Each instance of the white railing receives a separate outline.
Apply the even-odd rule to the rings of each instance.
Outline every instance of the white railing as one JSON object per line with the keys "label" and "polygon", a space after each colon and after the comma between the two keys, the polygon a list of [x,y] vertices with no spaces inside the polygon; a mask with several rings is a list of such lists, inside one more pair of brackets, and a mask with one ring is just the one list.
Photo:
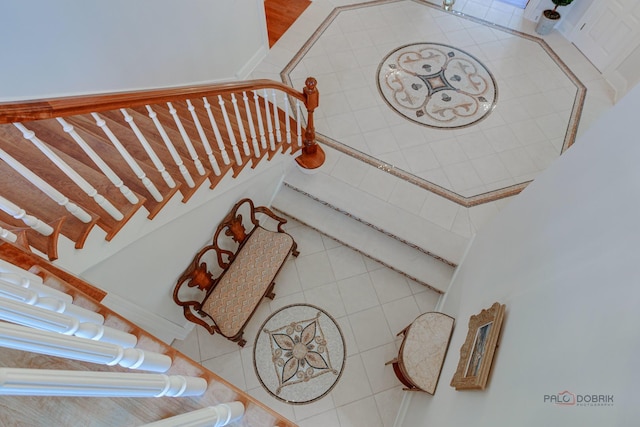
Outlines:
{"label": "white railing", "polygon": [[170,139],[158,117],[156,112],[152,109],[150,105],[145,105],[149,116],[152,120],[172,158],[179,170],[188,187],[193,188],[195,187],[195,183],[190,173],[184,164],[181,157]]}
{"label": "white railing", "polygon": [[243,152],[246,157],[251,155],[246,134],[243,123],[238,106],[238,103],[235,94],[232,93],[231,96],[236,119],[236,123],[238,124],[238,129],[240,134],[240,138],[242,143]]}
{"label": "white railing", "polygon": [[273,127],[270,109],[269,104],[269,99],[268,90],[264,88],[263,94],[265,114],[267,121],[267,129],[269,137],[270,150],[275,150],[275,140],[273,131]]}
{"label": "white railing", "polygon": [[199,396],[205,392],[207,387],[207,381],[201,378],[172,375],[133,373],[103,372],[59,370],[13,368],[0,368],[0,395],[47,396],[107,397],[176,397]]}
{"label": "white railing", "polygon": [[[101,324],[105,319],[96,312],[94,317],[85,315],[89,311],[80,307],[70,309],[72,296],[44,285],[41,278],[10,263],[0,259],[0,319],[10,323],[0,322],[0,347],[9,348],[93,363],[159,372],[165,372],[171,367],[172,359],[165,355],[133,348],[137,343],[137,336]],[[13,368],[0,368],[0,395],[157,397],[164,396],[197,396],[203,394],[207,387],[207,381],[200,378],[151,374],[130,374],[126,373],[49,370]],[[82,321],[85,317],[89,322]]]}
{"label": "white railing", "polygon": [[[259,159],[260,156],[260,152],[257,139],[257,136],[254,124],[248,97],[245,90],[242,94],[249,127],[253,150],[254,150],[254,156]],[[257,113],[259,116],[259,111]]]}
{"label": "white railing", "polygon": [[204,130],[193,105],[191,100],[187,100],[188,109],[191,114],[192,119],[196,127],[199,137],[207,155],[210,164],[216,176],[220,176],[221,172],[220,168],[214,155],[213,156],[213,151]]}
{"label": "white railing", "polygon": [[226,150],[226,148],[218,127],[212,111],[211,109],[211,105],[206,97],[203,97],[204,106],[207,112],[208,117],[213,130],[216,141],[225,165],[230,165],[230,159]]}
{"label": "white railing", "polygon": [[237,141],[229,117],[228,113],[227,113],[224,100],[221,95],[218,95],[218,102],[222,112],[224,121],[230,141],[232,148],[233,155],[237,165],[239,166],[243,164],[239,149],[238,150]]}
{"label": "white railing", "polygon": [[46,195],[58,204],[63,207],[75,217],[84,223],[89,223],[91,220],[91,216],[85,211],[72,202],[65,196],[51,185],[45,181],[3,150],[0,148],[0,158],[22,176],[39,189]]}
{"label": "white railing", "polygon": [[126,186],[122,180],[111,168],[86,142],[75,130],[73,126],[67,122],[62,118],[55,119],[62,125],[64,131],[71,136],[74,141],[78,144],[100,170],[125,197],[132,204],[137,204],[139,200],[135,194]]}
{"label": "white railing", "polygon": [[[139,179],[155,200],[161,201],[162,197],[153,183],[149,179],[139,165],[120,141],[111,130],[104,119],[103,119],[96,113],[91,113],[91,114],[95,121],[97,126],[101,128],[107,137],[137,177]],[[130,127],[136,126],[135,124]]]}
{"label": "white railing", "polygon": [[42,141],[36,136],[34,132],[28,129],[21,123],[13,123],[22,133],[24,138],[30,141],[66,175],[89,196],[116,221],[122,220],[124,216],[114,205],[103,196],[80,175],[63,160],[58,156]]}
{"label": "white railing", "polygon": [[204,408],[150,423],[139,427],[222,427],[241,418],[244,413],[244,405],[240,402],[229,402],[231,403],[221,404]]}
{"label": "white railing", "polygon": [[298,99],[296,105],[296,126],[297,144],[300,148],[302,145],[302,141],[301,122],[301,112],[302,108],[301,103]]}
{"label": "white railing", "polygon": [[16,242],[18,238],[16,234],[12,232],[1,227],[0,228],[0,238],[10,242]]}
{"label": "white railing", "polygon": [[48,296],[40,296],[35,290],[24,288],[0,278],[0,297],[16,301],[58,313],[61,313],[73,317],[79,322],[87,322],[99,325],[104,324],[104,317],[97,313],[72,304],[70,301]]}
{"label": "white railing", "polygon": [[[125,93],[78,99],[10,106],[4,117],[0,114],[0,126],[14,127],[46,156],[30,162],[18,157],[26,165],[53,162],[71,181],[57,171],[44,173],[37,167],[28,169],[4,152],[0,141],[0,158],[53,200],[86,224],[95,223],[107,233],[107,240],[113,238],[134,215],[141,206],[140,198],[152,219],[178,190],[186,203],[210,172],[211,189],[219,182],[213,176],[221,177],[228,173],[239,174],[239,167],[250,161],[254,168],[261,157],[271,159],[276,151],[284,153],[289,149],[309,154],[296,159],[301,167],[316,168],[319,164],[311,161],[315,152],[307,147],[306,139],[313,140],[313,131],[303,137],[304,114],[311,116],[317,105],[317,92],[314,84],[307,83],[301,94],[274,82],[257,81],[248,84],[226,83],[216,91],[194,87],[176,91],[148,92],[143,99],[136,94]],[[48,134],[57,131],[78,150],[78,164],[48,145],[56,141],[55,136],[36,135],[29,127],[28,120],[56,120],[62,128],[44,124]],[[65,237],[75,240],[76,247],[82,247],[89,230],[78,230],[76,221],[62,222]],[[5,226],[0,235],[12,240],[42,247],[42,239],[30,243],[31,232],[21,234],[9,226]],[[74,199],[73,194],[79,194],[77,187],[96,201],[100,210],[83,195]],[[27,222],[43,231],[48,227],[27,216]],[[26,191],[35,191],[27,182],[20,180]],[[41,222],[50,222],[52,216],[41,214]],[[42,212],[27,206],[20,206],[27,212]],[[12,122],[10,117],[22,117],[26,122]],[[7,132],[7,142],[13,142],[14,135]],[[217,102],[210,103],[207,97],[217,97]],[[116,193],[112,185],[119,189],[123,197]],[[56,251],[47,251],[50,257],[55,256]],[[315,105],[303,110],[311,102]],[[12,196],[5,196],[15,203]]]}
{"label": "white railing", "polygon": [[258,126],[260,138],[261,148],[266,151],[267,145],[264,126],[262,118],[261,110],[259,100],[260,98],[257,91],[253,91],[254,95],[253,95],[257,118],[258,122]]}
{"label": "white railing", "polygon": [[272,92],[273,107],[272,112],[273,110],[273,119],[275,126],[276,138],[277,142],[281,142],[282,141],[282,137],[280,125],[278,109],[277,105],[277,97],[275,89],[272,89],[271,94]]}
{"label": "white railing", "polygon": [[112,366],[117,365],[127,368],[146,370],[156,372],[165,372],[171,367],[171,358],[165,355],[146,351],[135,348],[124,348],[120,345],[96,341],[46,331],[38,330],[23,326],[0,322],[0,347],[8,348],[93,363]]}
{"label": "white railing", "polygon": [[125,348],[133,348],[137,342],[137,336],[109,327],[88,322],[83,322],[68,314],[59,313],[35,306],[5,298],[0,298],[0,319],[5,321],[32,328],[104,342],[115,344]]}
{"label": "white railing", "polygon": [[1,196],[0,197],[0,209],[14,218],[22,221],[26,225],[32,229],[43,235],[48,236],[54,232],[53,228],[39,219],[31,215],[28,215],[25,210],[21,208],[17,205]]}
{"label": "white railing", "polygon": [[169,112],[173,118],[189,154],[200,176],[207,174],[190,139],[175,108],[173,106],[171,102],[166,102],[169,109]]}
{"label": "white railing", "polygon": [[[146,152],[156,169],[161,175],[166,184],[171,188],[176,188],[176,183],[166,169],[164,165],[143,134],[140,130],[132,116],[124,108],[120,110],[125,120],[129,125]],[[138,177],[149,190],[156,201],[163,201],[162,197],[154,185],[146,176],[137,163],[116,137],[112,141],[123,157],[134,171]]]}

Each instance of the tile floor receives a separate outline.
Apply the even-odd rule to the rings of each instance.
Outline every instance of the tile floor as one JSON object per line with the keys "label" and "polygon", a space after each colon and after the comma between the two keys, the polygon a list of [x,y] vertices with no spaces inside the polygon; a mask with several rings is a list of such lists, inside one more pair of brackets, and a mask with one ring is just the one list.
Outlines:
{"label": "tile floor", "polygon": [[[363,193],[370,199],[376,198],[386,204],[387,210],[397,210],[406,229],[441,229],[445,232],[425,236],[423,241],[441,244],[439,236],[448,234],[454,239],[469,239],[496,216],[524,184],[508,187],[506,192],[496,191],[496,198],[487,198],[485,193],[467,198],[465,203],[454,200],[446,194],[423,186],[409,176],[394,174],[399,171],[379,166],[381,160],[350,154],[332,145],[335,149],[328,154],[328,162],[318,173],[317,185],[321,185],[320,178],[337,179]],[[449,179],[445,170],[457,170],[462,179],[458,188],[481,189],[485,183],[500,186],[501,178],[512,179],[516,176],[532,179],[556,157],[561,138],[554,138],[553,149],[532,150],[517,140],[505,141],[518,145],[513,147],[486,144],[488,137],[484,136],[479,145],[473,146],[462,129],[455,134],[454,143],[446,145],[436,141],[434,147],[427,147],[435,154],[431,160],[435,166],[440,163],[439,154],[446,166],[425,171],[439,176],[442,180],[434,176],[433,181],[444,182]],[[314,0],[307,10],[269,52],[267,56],[256,68],[251,77],[283,80],[283,71],[290,66],[301,50],[308,48],[307,42],[325,23],[336,7],[354,5],[363,2],[355,0]],[[599,116],[613,105],[613,91],[602,76],[577,49],[558,32],[554,31],[543,39],[566,65],[587,88],[584,106],[577,130],[578,138]],[[534,36],[535,23],[523,18],[524,10],[496,0],[456,0],[454,10]],[[397,230],[397,221],[362,217],[377,226],[440,256],[456,262],[462,254],[458,251],[452,256],[445,255],[451,248],[441,250],[430,243],[415,242],[415,233],[406,235]],[[389,129],[380,129],[378,137],[364,140],[363,134],[354,134],[339,142],[354,145],[373,144],[375,150],[386,141],[398,137]],[[383,17],[406,17],[407,9],[426,8],[417,1],[406,0],[386,3]],[[351,47],[352,29],[336,27],[335,32],[348,42],[337,45],[341,53],[360,60],[367,47]],[[324,108],[327,94],[341,87],[345,77],[334,71],[337,78],[326,80],[321,90],[320,111]],[[400,155],[397,159],[385,158],[386,163],[408,164],[412,169],[413,156]],[[458,25],[455,16],[447,16],[446,22],[450,30],[463,29],[471,34],[463,24]],[[327,132],[328,124],[324,117],[315,123],[319,133]],[[397,37],[410,31],[403,25],[390,36]],[[360,105],[351,106],[347,103],[336,103],[336,108],[359,109]],[[380,211],[371,206],[363,206],[359,199],[358,208],[373,212]],[[375,47],[375,59],[379,62],[386,52],[379,53]],[[330,66],[319,61],[317,71]],[[375,86],[375,75],[371,75],[368,84]],[[505,159],[510,161],[511,170],[504,164]],[[350,206],[339,206],[344,210],[351,212]],[[420,17],[409,17],[407,22],[412,22]],[[313,194],[308,188],[296,186]],[[376,87],[371,94],[378,96]],[[463,161],[455,162],[461,155]],[[491,154],[485,148],[495,150]],[[422,149],[420,145],[411,149]]]}
{"label": "tile floor", "polygon": [[[276,298],[272,301],[264,300],[244,333],[248,344],[243,348],[217,335],[211,336],[201,328],[197,328],[183,341],[174,341],[173,346],[211,370],[303,427],[389,427],[393,425],[403,394],[402,387],[394,375],[392,368],[384,364],[396,356],[400,341],[395,335],[421,313],[434,310],[441,295],[375,262],[298,222],[291,220],[285,226],[298,243],[301,254],[297,259],[290,259],[276,281]],[[260,326],[272,312],[285,305],[306,302],[323,308],[336,319],[344,335],[347,351],[345,369],[338,383],[328,395],[316,402],[303,405],[288,405],[274,398],[264,390],[256,376],[253,363],[253,350],[254,340]]]}
{"label": "tile floor", "polygon": [[[571,117],[579,113],[585,91],[583,85],[553,59],[536,37],[492,27],[486,22],[468,19],[445,12],[439,6],[410,2],[387,3],[357,8],[345,8],[313,35],[311,47],[301,49],[283,73],[293,87],[302,87],[306,78],[311,75],[317,78],[323,104],[316,117],[316,126],[320,133],[403,172],[447,190],[451,196],[466,199],[530,181],[567,147],[573,142],[575,122]],[[425,97],[418,88],[400,88],[398,82],[378,77],[390,71],[387,67],[377,68],[401,46],[413,45],[411,56],[422,64],[432,63],[439,70],[442,65],[436,60],[422,57],[415,43],[436,43],[428,52],[436,55],[436,45],[444,53],[458,51],[448,68],[449,79],[456,68],[454,64],[468,54],[475,58],[475,65],[465,64],[475,80],[481,80],[483,65],[496,83],[497,103],[489,114],[472,126],[464,126],[465,117],[474,117],[470,109],[475,97],[463,97],[456,91],[450,91],[454,98],[446,101],[439,98],[450,92],[438,92],[431,97]],[[405,99],[412,96],[416,105],[427,104],[416,112],[424,113],[423,118],[403,117],[386,103],[397,104],[395,96]],[[424,122],[430,109],[442,111],[444,120],[433,127],[416,125],[412,119]],[[393,64],[396,75],[404,63]]]}
{"label": "tile floor", "polygon": [[[246,332],[247,347],[241,350],[234,344],[216,336],[210,336],[198,328],[183,342],[175,342],[176,347],[303,427],[392,426],[404,393],[390,368],[383,365],[397,352],[398,340],[393,336],[420,313],[435,309],[439,295],[416,284],[305,226],[294,222],[288,228],[300,243],[301,256],[287,264],[278,281],[276,300],[263,302]],[[347,361],[343,376],[334,390],[327,397],[308,405],[291,406],[272,398],[260,385],[254,373],[252,358],[252,341],[261,323],[272,312],[282,306],[298,302],[308,302],[323,307],[339,321],[347,342]],[[435,213],[423,213],[428,201],[435,201],[433,193],[417,192],[416,187],[403,180],[389,184],[389,188],[406,188],[407,197],[394,197],[391,189],[384,200],[400,209],[417,212],[439,226],[468,238],[495,215],[508,198],[468,208],[443,199],[436,204],[429,202],[430,207],[446,206]],[[361,3],[355,0],[315,0],[302,16],[268,53],[267,57],[256,69],[251,77],[281,80],[280,74],[335,7]],[[601,114],[612,105],[612,92],[602,77],[574,46],[555,32],[545,37],[546,41],[588,90],[579,127],[578,136]],[[535,24],[523,19],[523,10],[498,0],[457,0],[454,10],[532,35]],[[480,165],[470,162],[477,186],[467,185],[468,190],[486,185],[482,178],[491,179],[526,174],[500,167],[500,163]],[[339,28],[346,42],[336,46],[345,53],[340,57],[348,64],[349,58],[361,58],[367,47],[356,45],[362,41],[348,28]],[[366,173],[342,157],[336,157],[332,171],[342,164],[348,165],[341,179],[359,186],[363,179],[354,178],[353,173]],[[406,16],[406,9],[414,7],[415,1],[397,1],[386,6],[385,14]],[[438,152],[445,163],[456,159],[456,153],[437,151],[442,147],[437,144],[431,148],[439,163]],[[472,37],[471,30],[455,19],[447,18],[448,31],[465,30]],[[322,93],[331,93],[332,84],[340,88],[346,76],[323,82]],[[359,97],[363,104],[336,103],[336,108],[367,109],[367,97]],[[385,141],[395,134],[382,128],[382,134],[368,140],[377,151],[376,141]],[[321,73],[323,67],[339,65],[316,61],[314,74]],[[457,147],[465,146],[464,132],[456,135]],[[408,31],[406,26],[395,29],[393,37],[401,36]],[[379,188],[363,189],[378,198]],[[548,164],[549,159],[539,155],[537,160]],[[330,124],[324,116],[319,124]],[[528,161],[533,161],[531,153],[527,153]],[[407,202],[401,206],[397,205],[401,199]],[[407,163],[411,161],[403,156],[401,160]],[[363,136],[352,135],[354,141]],[[468,158],[471,153],[461,150]],[[498,155],[493,160],[504,160]]]}

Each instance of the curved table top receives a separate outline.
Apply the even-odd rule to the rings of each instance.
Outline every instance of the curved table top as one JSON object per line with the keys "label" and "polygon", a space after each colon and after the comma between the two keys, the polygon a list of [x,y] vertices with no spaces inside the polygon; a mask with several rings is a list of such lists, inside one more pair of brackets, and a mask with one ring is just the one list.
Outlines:
{"label": "curved table top", "polygon": [[433,394],[438,381],[453,329],[454,319],[446,314],[435,312],[429,312],[421,315],[407,328],[398,359],[400,366],[407,379],[424,391]]}

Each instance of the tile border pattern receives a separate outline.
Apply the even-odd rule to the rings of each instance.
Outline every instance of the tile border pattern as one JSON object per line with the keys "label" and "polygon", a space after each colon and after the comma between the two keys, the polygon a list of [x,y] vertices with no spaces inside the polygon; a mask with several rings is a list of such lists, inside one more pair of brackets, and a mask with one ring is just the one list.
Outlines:
{"label": "tile border pattern", "polygon": [[[438,195],[467,208],[494,201],[519,194],[532,180],[476,195],[467,197],[421,178],[380,160],[322,134],[316,133],[317,140],[345,154],[355,158],[417,186]],[[586,87],[562,60],[543,39],[529,34],[473,17],[457,11],[446,11],[426,0],[412,0],[413,2],[442,11],[476,23],[508,33],[537,43],[549,56],[572,82],[577,89],[561,152],[562,154],[574,143],[587,92]],[[362,8],[397,2],[403,0],[376,0],[357,4],[337,7],[333,9],[325,19],[298,51],[280,73],[281,80],[286,84],[292,86],[292,81],[289,75],[308,51],[341,12]]]}

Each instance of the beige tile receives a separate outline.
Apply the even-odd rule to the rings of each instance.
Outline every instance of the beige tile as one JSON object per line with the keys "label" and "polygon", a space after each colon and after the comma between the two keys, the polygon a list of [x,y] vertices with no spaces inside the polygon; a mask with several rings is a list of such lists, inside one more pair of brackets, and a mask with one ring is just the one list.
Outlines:
{"label": "beige tile", "polygon": [[369,381],[360,356],[355,355],[347,358],[342,376],[335,387],[330,393],[333,399],[335,406],[339,407],[371,395],[373,394],[369,385]]}
{"label": "beige tile", "polygon": [[374,397],[371,396],[366,398],[337,408],[337,412],[340,423],[340,427],[382,427],[383,425],[382,421],[378,412],[376,403]]}
{"label": "beige tile", "polygon": [[360,351],[365,351],[393,341],[393,336],[390,330],[382,309],[380,306],[374,307],[348,316],[356,342]]}
{"label": "beige tile", "polygon": [[392,364],[385,364],[398,356],[398,349],[394,342],[392,342],[361,353],[361,356],[373,393],[377,393],[397,386],[400,384],[393,370]]}
{"label": "beige tile", "polygon": [[379,302],[374,288],[368,273],[364,273],[337,282],[342,300],[347,313],[350,314],[356,313],[366,309],[378,306]]}

